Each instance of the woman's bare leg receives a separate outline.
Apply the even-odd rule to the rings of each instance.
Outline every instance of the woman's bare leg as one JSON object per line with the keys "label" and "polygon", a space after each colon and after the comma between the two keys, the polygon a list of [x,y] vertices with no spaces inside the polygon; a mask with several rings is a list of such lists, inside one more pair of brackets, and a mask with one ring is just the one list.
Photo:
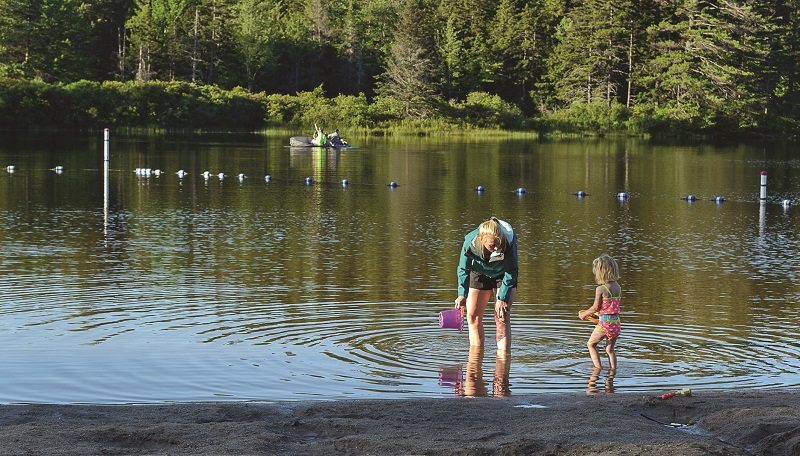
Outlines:
{"label": "woman's bare leg", "polygon": [[516,290],[512,288],[509,291],[506,297],[506,302],[508,306],[508,311],[501,320],[497,315],[495,315],[496,331],[496,338],[498,353],[503,352],[501,356],[506,356],[510,354],[511,344],[511,309]]}
{"label": "woman's bare leg", "polygon": [[484,338],[483,315],[486,309],[488,300],[491,295],[491,290],[481,290],[470,288],[468,294],[466,304],[466,311],[469,335],[470,346],[477,346],[482,347],[484,344]]}

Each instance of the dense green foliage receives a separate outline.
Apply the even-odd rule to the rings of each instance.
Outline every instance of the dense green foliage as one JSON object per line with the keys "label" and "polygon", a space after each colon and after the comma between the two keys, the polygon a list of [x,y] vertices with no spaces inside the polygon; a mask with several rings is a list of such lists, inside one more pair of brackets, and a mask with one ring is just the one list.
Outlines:
{"label": "dense green foliage", "polygon": [[3,125],[22,124],[21,117],[69,127],[127,123],[193,127],[259,127],[268,123],[322,121],[364,126],[409,122],[511,128],[525,128],[524,116],[533,119],[538,129],[655,132],[755,132],[771,134],[797,134],[800,123],[800,0],[142,0],[0,0],[0,77],[3,81],[0,116]]}

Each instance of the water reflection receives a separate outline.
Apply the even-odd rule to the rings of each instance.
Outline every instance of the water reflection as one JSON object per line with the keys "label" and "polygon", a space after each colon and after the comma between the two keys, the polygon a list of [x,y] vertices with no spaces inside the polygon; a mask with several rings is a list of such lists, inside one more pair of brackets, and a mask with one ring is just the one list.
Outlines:
{"label": "water reflection", "polygon": [[[602,393],[598,386],[599,379],[602,369],[600,368],[592,368],[587,384],[587,387],[586,391],[588,395],[594,395]],[[614,394],[614,378],[616,374],[616,369],[608,369],[603,382],[604,388],[602,392],[609,394]]]}
{"label": "water reflection", "polygon": [[[797,200],[800,193],[800,162],[789,149],[755,154],[746,147],[668,147],[633,141],[548,142],[365,138],[354,151],[288,150],[285,139],[194,138],[190,141],[143,138],[116,139],[109,171],[99,164],[100,146],[95,134],[91,139],[53,143],[0,141],[0,163],[16,165],[14,174],[0,173],[0,286],[5,291],[1,317],[0,347],[0,402],[168,400],[354,398],[429,396],[508,394],[510,363],[514,362],[514,394],[587,391],[585,343],[590,328],[573,318],[576,309],[586,307],[593,281],[587,263],[607,251],[621,262],[626,301],[626,325],[619,352],[625,375],[615,381],[628,392],[688,386],[697,389],[800,387],[800,325],[795,308],[800,296],[800,211],[777,208],[775,196],[760,206],[752,179],[762,169],[776,169],[773,187],[780,198]],[[431,319],[452,296],[459,243],[470,224],[501,211],[519,228],[521,270],[515,314],[515,350],[511,358],[469,355],[466,334],[441,331]],[[203,170],[254,176],[243,181],[202,177]],[[142,165],[166,171],[160,177],[140,178],[130,171]],[[615,377],[600,373],[594,387],[608,393]],[[713,205],[708,196],[723,192],[729,201]],[[697,203],[685,204],[681,195],[697,194]],[[64,166],[63,175],[50,171],[55,162]],[[630,192],[626,203],[614,197],[620,191]],[[528,190],[522,199],[513,190],[521,186]],[[401,185],[393,190],[385,185],[394,179]],[[270,184],[255,176],[274,176]],[[439,381],[430,378],[441,367]]]}
{"label": "water reflection", "polygon": [[[466,372],[461,383],[449,382],[448,384],[453,385],[457,388],[461,386],[460,395],[467,397],[484,397],[489,395],[488,385],[483,371],[483,367],[485,351],[483,347],[470,346],[466,367]],[[492,379],[492,391],[491,395],[495,397],[502,397],[511,395],[509,379],[511,360],[510,353],[502,350],[498,350],[495,359],[495,367]],[[459,368],[458,374],[460,377],[461,373]]]}
{"label": "water reflection", "polygon": [[482,397],[488,395],[487,383],[483,376],[483,361],[484,349],[481,347],[471,346],[468,355],[465,379],[463,385],[463,395],[469,397]]}

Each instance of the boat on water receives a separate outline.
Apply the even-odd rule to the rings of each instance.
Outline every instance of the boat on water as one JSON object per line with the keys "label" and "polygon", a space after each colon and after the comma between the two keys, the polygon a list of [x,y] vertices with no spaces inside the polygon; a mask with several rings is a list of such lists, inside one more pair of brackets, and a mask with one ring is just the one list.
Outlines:
{"label": "boat on water", "polygon": [[314,144],[311,137],[305,136],[295,136],[290,138],[290,147],[317,147],[332,148],[339,149],[352,147],[344,140],[339,138],[335,138],[332,140],[329,139],[324,145],[320,145]]}

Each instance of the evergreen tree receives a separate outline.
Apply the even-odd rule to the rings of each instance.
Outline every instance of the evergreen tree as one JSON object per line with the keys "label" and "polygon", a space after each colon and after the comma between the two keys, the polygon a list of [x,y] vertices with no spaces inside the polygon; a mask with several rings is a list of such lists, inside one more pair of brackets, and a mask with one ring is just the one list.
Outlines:
{"label": "evergreen tree", "polygon": [[82,13],[81,3],[77,0],[0,0],[0,75],[31,78],[35,77],[48,81],[71,81],[83,78],[91,74],[89,66],[91,51],[89,47],[90,35],[89,23]]}
{"label": "evergreen tree", "polygon": [[530,105],[529,95],[535,83],[540,82],[546,72],[545,59],[554,45],[553,37],[559,19],[563,13],[563,4],[557,0],[539,0],[531,2],[524,2],[520,10],[517,0],[501,0],[489,29],[492,52],[501,62],[501,69],[498,74],[498,80],[494,87],[496,91],[510,100],[515,100],[521,105]]}
{"label": "evergreen tree", "polygon": [[192,30],[194,22],[194,4],[189,0],[136,0],[136,14],[127,22],[127,27],[131,32],[130,40],[136,65],[136,78],[140,80],[158,79],[165,80],[172,80],[191,74],[190,54]]}
{"label": "evergreen tree", "polygon": [[236,8],[234,20],[235,29],[234,34],[238,49],[242,56],[246,73],[248,89],[253,90],[256,79],[264,68],[268,66],[275,58],[274,47],[280,42],[282,13],[278,2],[274,0],[241,0]]}
{"label": "evergreen tree", "polygon": [[601,101],[606,104],[617,101],[620,95],[620,88],[625,85],[625,76],[628,72],[627,67],[631,21],[627,18],[631,13],[630,1],[596,0],[585,0],[578,3],[559,24],[556,34],[557,44],[548,59],[548,75],[553,96],[562,107],[577,102],[593,103]]}
{"label": "evergreen tree", "polygon": [[741,2],[716,2],[685,0],[658,24],[649,29],[653,58],[649,60],[642,81],[646,87],[641,95],[642,109],[657,110],[654,115],[671,119],[693,128],[731,128],[730,122],[735,122],[743,127],[755,125],[766,100],[755,73],[756,68],[762,65],[767,54],[762,37],[769,29],[767,21]]}
{"label": "evergreen tree", "polygon": [[433,115],[441,101],[436,82],[438,78],[430,55],[433,49],[429,42],[430,35],[425,28],[425,10],[422,0],[405,0],[394,33],[389,60],[385,72],[381,77],[377,90],[379,95],[390,98],[399,105],[403,115],[412,118],[425,118]]}

